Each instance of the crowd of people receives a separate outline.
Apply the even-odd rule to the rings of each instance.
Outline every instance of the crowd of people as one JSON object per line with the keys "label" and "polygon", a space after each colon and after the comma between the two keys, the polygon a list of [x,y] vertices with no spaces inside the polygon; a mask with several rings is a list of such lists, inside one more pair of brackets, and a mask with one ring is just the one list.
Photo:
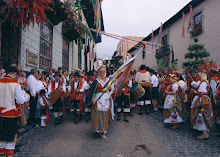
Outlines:
{"label": "crowd of people", "polygon": [[[183,73],[177,70],[173,70],[168,67],[160,71],[156,71],[142,64],[139,70],[132,70],[128,79],[122,89],[118,90],[114,90],[114,83],[108,88],[103,91],[103,88],[113,73],[103,65],[96,70],[87,72],[73,71],[68,75],[68,71],[64,70],[60,67],[57,69],[47,69],[41,72],[36,69],[31,69],[29,73],[25,73],[22,67],[11,64],[6,67],[0,66],[0,116],[1,120],[0,141],[0,155],[9,156],[13,156],[14,149],[19,152],[19,148],[22,144],[16,141],[16,136],[18,132],[23,132],[25,124],[32,125],[36,125],[42,127],[47,127],[47,123],[50,119],[50,113],[55,118],[51,120],[56,125],[60,125],[65,121],[65,117],[67,111],[73,116],[75,125],[79,123],[84,119],[87,122],[91,121],[93,131],[99,133],[102,139],[106,139],[106,135],[109,125],[116,114],[116,120],[120,122],[122,113],[124,122],[129,122],[129,116],[133,116],[132,111],[133,108],[138,108],[139,115],[147,114],[148,115],[152,113],[156,114],[159,110],[163,111],[163,121],[165,126],[174,129],[181,127],[182,123],[189,121],[192,128],[203,132],[197,139],[204,139],[209,137],[209,133],[212,129],[213,123],[219,124],[220,88],[219,81],[220,75],[220,71],[215,68],[206,69],[202,67],[196,70],[191,67],[186,67]],[[217,127],[215,131],[219,131]]]}

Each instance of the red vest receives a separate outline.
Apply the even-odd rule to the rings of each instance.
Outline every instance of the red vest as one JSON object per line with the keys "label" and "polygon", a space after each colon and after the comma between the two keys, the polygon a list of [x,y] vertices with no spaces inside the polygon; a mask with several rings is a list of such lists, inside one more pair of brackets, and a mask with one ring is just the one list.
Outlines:
{"label": "red vest", "polygon": [[[84,93],[78,92],[75,91],[74,82],[73,80],[71,83],[71,90],[72,88],[70,98],[74,100],[82,100],[83,98]],[[84,81],[79,81],[78,83],[78,87],[75,89],[80,89],[78,90],[82,89]]]}
{"label": "red vest", "polygon": [[168,75],[165,80],[164,88],[164,92],[168,87],[169,85],[168,84],[170,83],[170,79],[169,75]]}

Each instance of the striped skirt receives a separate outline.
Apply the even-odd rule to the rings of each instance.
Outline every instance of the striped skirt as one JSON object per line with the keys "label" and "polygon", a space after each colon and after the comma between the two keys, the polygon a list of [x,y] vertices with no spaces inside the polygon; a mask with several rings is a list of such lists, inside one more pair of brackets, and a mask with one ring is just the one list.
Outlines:
{"label": "striped skirt", "polygon": [[112,120],[111,111],[111,109],[110,109],[107,111],[101,111],[97,110],[97,105],[98,104],[94,105],[93,106],[91,114],[92,128],[94,132],[103,133],[107,133],[107,131],[108,127]]}
{"label": "striped skirt", "polygon": [[200,103],[200,98],[198,98],[195,100],[191,110],[191,117],[190,121],[191,123],[191,127],[194,127],[197,122],[197,118],[199,113],[198,110],[200,105],[201,107],[204,111],[202,116],[203,116],[204,121],[207,128],[210,129],[212,128],[212,105],[210,100],[208,96],[204,96],[201,98],[201,102]]}

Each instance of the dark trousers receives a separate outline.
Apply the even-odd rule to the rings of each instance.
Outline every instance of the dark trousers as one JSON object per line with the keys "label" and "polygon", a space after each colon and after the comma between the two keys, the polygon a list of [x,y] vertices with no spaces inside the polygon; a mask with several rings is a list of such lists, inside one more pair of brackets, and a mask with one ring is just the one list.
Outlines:
{"label": "dark trousers", "polygon": [[34,97],[30,96],[30,112],[28,120],[29,125],[31,123],[35,123],[35,114],[36,110],[37,100],[38,96]]}
{"label": "dark trousers", "polygon": [[0,141],[10,142],[14,142],[16,134],[17,134],[18,127],[17,122],[18,118],[17,117],[15,118],[0,117]]}

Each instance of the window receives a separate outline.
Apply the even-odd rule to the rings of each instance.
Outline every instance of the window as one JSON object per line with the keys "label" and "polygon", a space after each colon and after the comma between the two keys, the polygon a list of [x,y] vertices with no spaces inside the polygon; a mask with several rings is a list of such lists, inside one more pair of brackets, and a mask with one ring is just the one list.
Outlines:
{"label": "window", "polygon": [[198,35],[202,33],[202,16],[203,18],[202,12],[200,12],[194,16],[194,21],[193,19],[194,23],[194,35]]}
{"label": "window", "polygon": [[52,30],[52,26],[46,23],[42,23],[41,25],[40,34],[40,59],[39,68],[43,69],[50,68],[51,68],[52,61],[51,57],[52,59]]}
{"label": "window", "polygon": [[147,52],[143,51],[143,54],[142,59],[145,59],[145,53]]}
{"label": "window", "polygon": [[168,45],[168,39],[166,34],[163,38],[162,36],[162,45]]}
{"label": "window", "polygon": [[119,55],[121,55],[121,46],[119,49]]}
{"label": "window", "polygon": [[82,58],[81,49],[79,41],[78,42],[78,68],[81,69],[81,62]]}
{"label": "window", "polygon": [[65,39],[63,37],[63,45],[62,50],[63,48],[62,52],[63,50],[62,55],[62,66],[63,70],[65,70],[69,71],[69,42]]}

